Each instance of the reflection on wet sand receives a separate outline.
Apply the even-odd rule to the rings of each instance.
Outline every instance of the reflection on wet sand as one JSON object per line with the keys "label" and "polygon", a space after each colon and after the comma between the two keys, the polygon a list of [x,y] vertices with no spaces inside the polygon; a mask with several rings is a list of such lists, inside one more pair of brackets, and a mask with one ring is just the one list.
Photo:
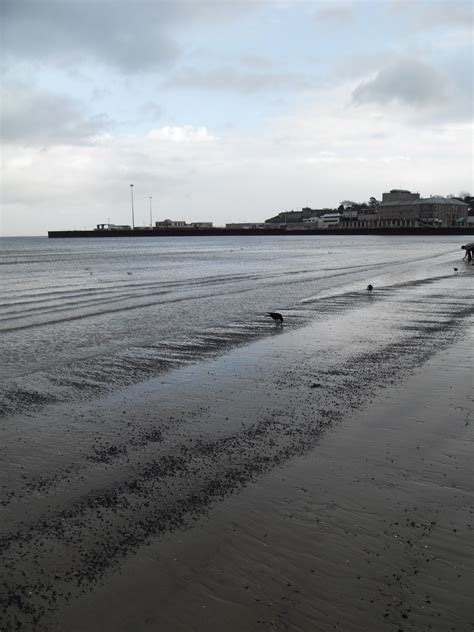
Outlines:
{"label": "reflection on wet sand", "polygon": [[[138,372],[136,383],[95,397],[93,388],[86,400],[43,402],[43,408],[24,407],[2,427],[2,591],[3,627],[45,630],[208,629],[307,629],[310,624],[324,631],[358,621],[352,629],[378,630],[408,620],[420,597],[414,576],[423,564],[410,554],[421,551],[420,538],[436,534],[447,545],[426,516],[435,515],[441,492],[422,503],[418,487],[426,488],[429,470],[438,482],[442,466],[437,462],[451,438],[453,455],[462,473],[466,465],[461,446],[471,428],[469,421],[448,430],[445,419],[466,399],[466,365],[461,362],[472,327],[474,305],[465,305],[466,286],[474,277],[439,277],[379,289],[369,297],[364,290],[312,302],[285,315],[286,328],[275,327],[235,345],[231,333],[213,332],[214,340],[225,340],[224,347],[195,343],[174,346],[174,360],[158,371],[143,369],[143,356],[131,362]],[[423,412],[429,385],[416,396],[411,384],[442,351],[447,359],[428,380],[437,393],[427,413]],[[458,372],[456,396],[441,415],[443,370],[448,384]],[[419,481],[417,445],[426,450],[425,429],[430,421],[429,467]],[[140,585],[139,610],[122,602],[127,587],[133,594]],[[372,628],[368,625],[366,601],[382,616]],[[451,512],[462,512],[463,494],[450,496]],[[396,403],[370,411],[369,402],[386,398]],[[383,569],[404,562],[393,578]],[[181,537],[188,543],[184,555],[177,554]],[[361,572],[363,562],[374,566],[368,577]],[[440,621],[445,623],[451,610],[443,605]],[[206,551],[211,551],[212,567],[206,570]],[[458,523],[467,530],[466,514],[460,515]],[[415,551],[407,544],[412,529]],[[353,591],[355,581],[367,588]],[[351,567],[354,554],[359,575]]]}

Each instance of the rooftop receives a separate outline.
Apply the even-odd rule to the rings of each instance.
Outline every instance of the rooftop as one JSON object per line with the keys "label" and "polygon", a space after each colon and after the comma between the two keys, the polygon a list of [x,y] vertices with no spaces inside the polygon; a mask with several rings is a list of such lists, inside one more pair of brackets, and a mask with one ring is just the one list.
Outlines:
{"label": "rooftop", "polygon": [[449,198],[438,196],[434,196],[427,198],[420,198],[412,200],[402,200],[381,202],[378,207],[389,207],[391,206],[427,204],[448,205],[460,205],[467,206],[469,205],[456,198]]}

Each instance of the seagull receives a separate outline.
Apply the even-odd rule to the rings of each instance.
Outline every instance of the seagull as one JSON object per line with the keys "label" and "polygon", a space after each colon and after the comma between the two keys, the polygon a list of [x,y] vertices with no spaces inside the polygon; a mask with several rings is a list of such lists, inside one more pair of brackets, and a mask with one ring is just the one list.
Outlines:
{"label": "seagull", "polygon": [[268,312],[267,315],[271,317],[275,322],[276,324],[280,323],[282,326],[283,322],[283,318],[281,314],[279,313],[272,312]]}
{"label": "seagull", "polygon": [[368,284],[367,289],[367,290],[369,293],[372,292],[373,288],[373,285],[372,284]]}

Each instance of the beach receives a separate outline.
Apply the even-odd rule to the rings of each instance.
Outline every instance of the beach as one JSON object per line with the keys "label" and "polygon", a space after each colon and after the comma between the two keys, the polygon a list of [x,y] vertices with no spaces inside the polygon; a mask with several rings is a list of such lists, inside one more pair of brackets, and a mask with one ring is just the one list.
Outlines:
{"label": "beach", "polygon": [[[407,384],[391,390],[320,439],[316,452],[278,468],[224,503],[216,504],[205,518],[186,531],[167,535],[158,543],[144,549],[123,570],[104,583],[98,591],[81,598],[69,608],[55,629],[82,630],[209,630],[472,630],[473,543],[472,464],[473,423],[472,364],[467,360],[473,341],[471,328],[470,338],[439,354]],[[448,399],[445,395],[446,377],[454,378]]]}
{"label": "beach", "polygon": [[[474,579],[472,444],[474,437],[473,352],[474,330],[474,269],[446,249],[428,266],[381,271],[382,263],[374,257],[370,277],[362,265],[333,292],[328,284],[342,274],[342,265],[326,276],[313,294],[305,289],[300,300],[287,299],[282,327],[259,314],[224,327],[207,322],[205,335],[178,337],[167,323],[168,336],[146,347],[109,345],[108,362],[99,344],[86,358],[83,349],[72,364],[47,366],[46,354],[30,376],[19,370],[4,392],[4,415],[1,426],[0,476],[2,632],[18,629],[61,632],[158,630],[183,631],[226,630],[471,631],[474,623],[470,594]],[[291,293],[313,281],[305,261],[289,281]],[[232,287],[244,306],[248,289]],[[366,279],[374,281],[374,292],[365,291]],[[37,327],[25,319],[21,327]]]}

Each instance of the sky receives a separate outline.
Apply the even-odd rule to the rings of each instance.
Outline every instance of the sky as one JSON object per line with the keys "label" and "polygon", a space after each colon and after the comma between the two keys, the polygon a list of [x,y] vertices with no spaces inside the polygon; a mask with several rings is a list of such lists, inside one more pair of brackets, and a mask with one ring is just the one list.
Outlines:
{"label": "sky", "polygon": [[165,219],[214,222],[260,222],[282,211],[337,207],[342,200],[365,201],[395,187],[417,191],[423,196],[474,193],[473,172],[473,2],[461,0],[246,0],[0,0],[1,142],[1,236],[46,235],[48,230],[91,229],[99,223],[131,224],[132,183],[136,226]]}

